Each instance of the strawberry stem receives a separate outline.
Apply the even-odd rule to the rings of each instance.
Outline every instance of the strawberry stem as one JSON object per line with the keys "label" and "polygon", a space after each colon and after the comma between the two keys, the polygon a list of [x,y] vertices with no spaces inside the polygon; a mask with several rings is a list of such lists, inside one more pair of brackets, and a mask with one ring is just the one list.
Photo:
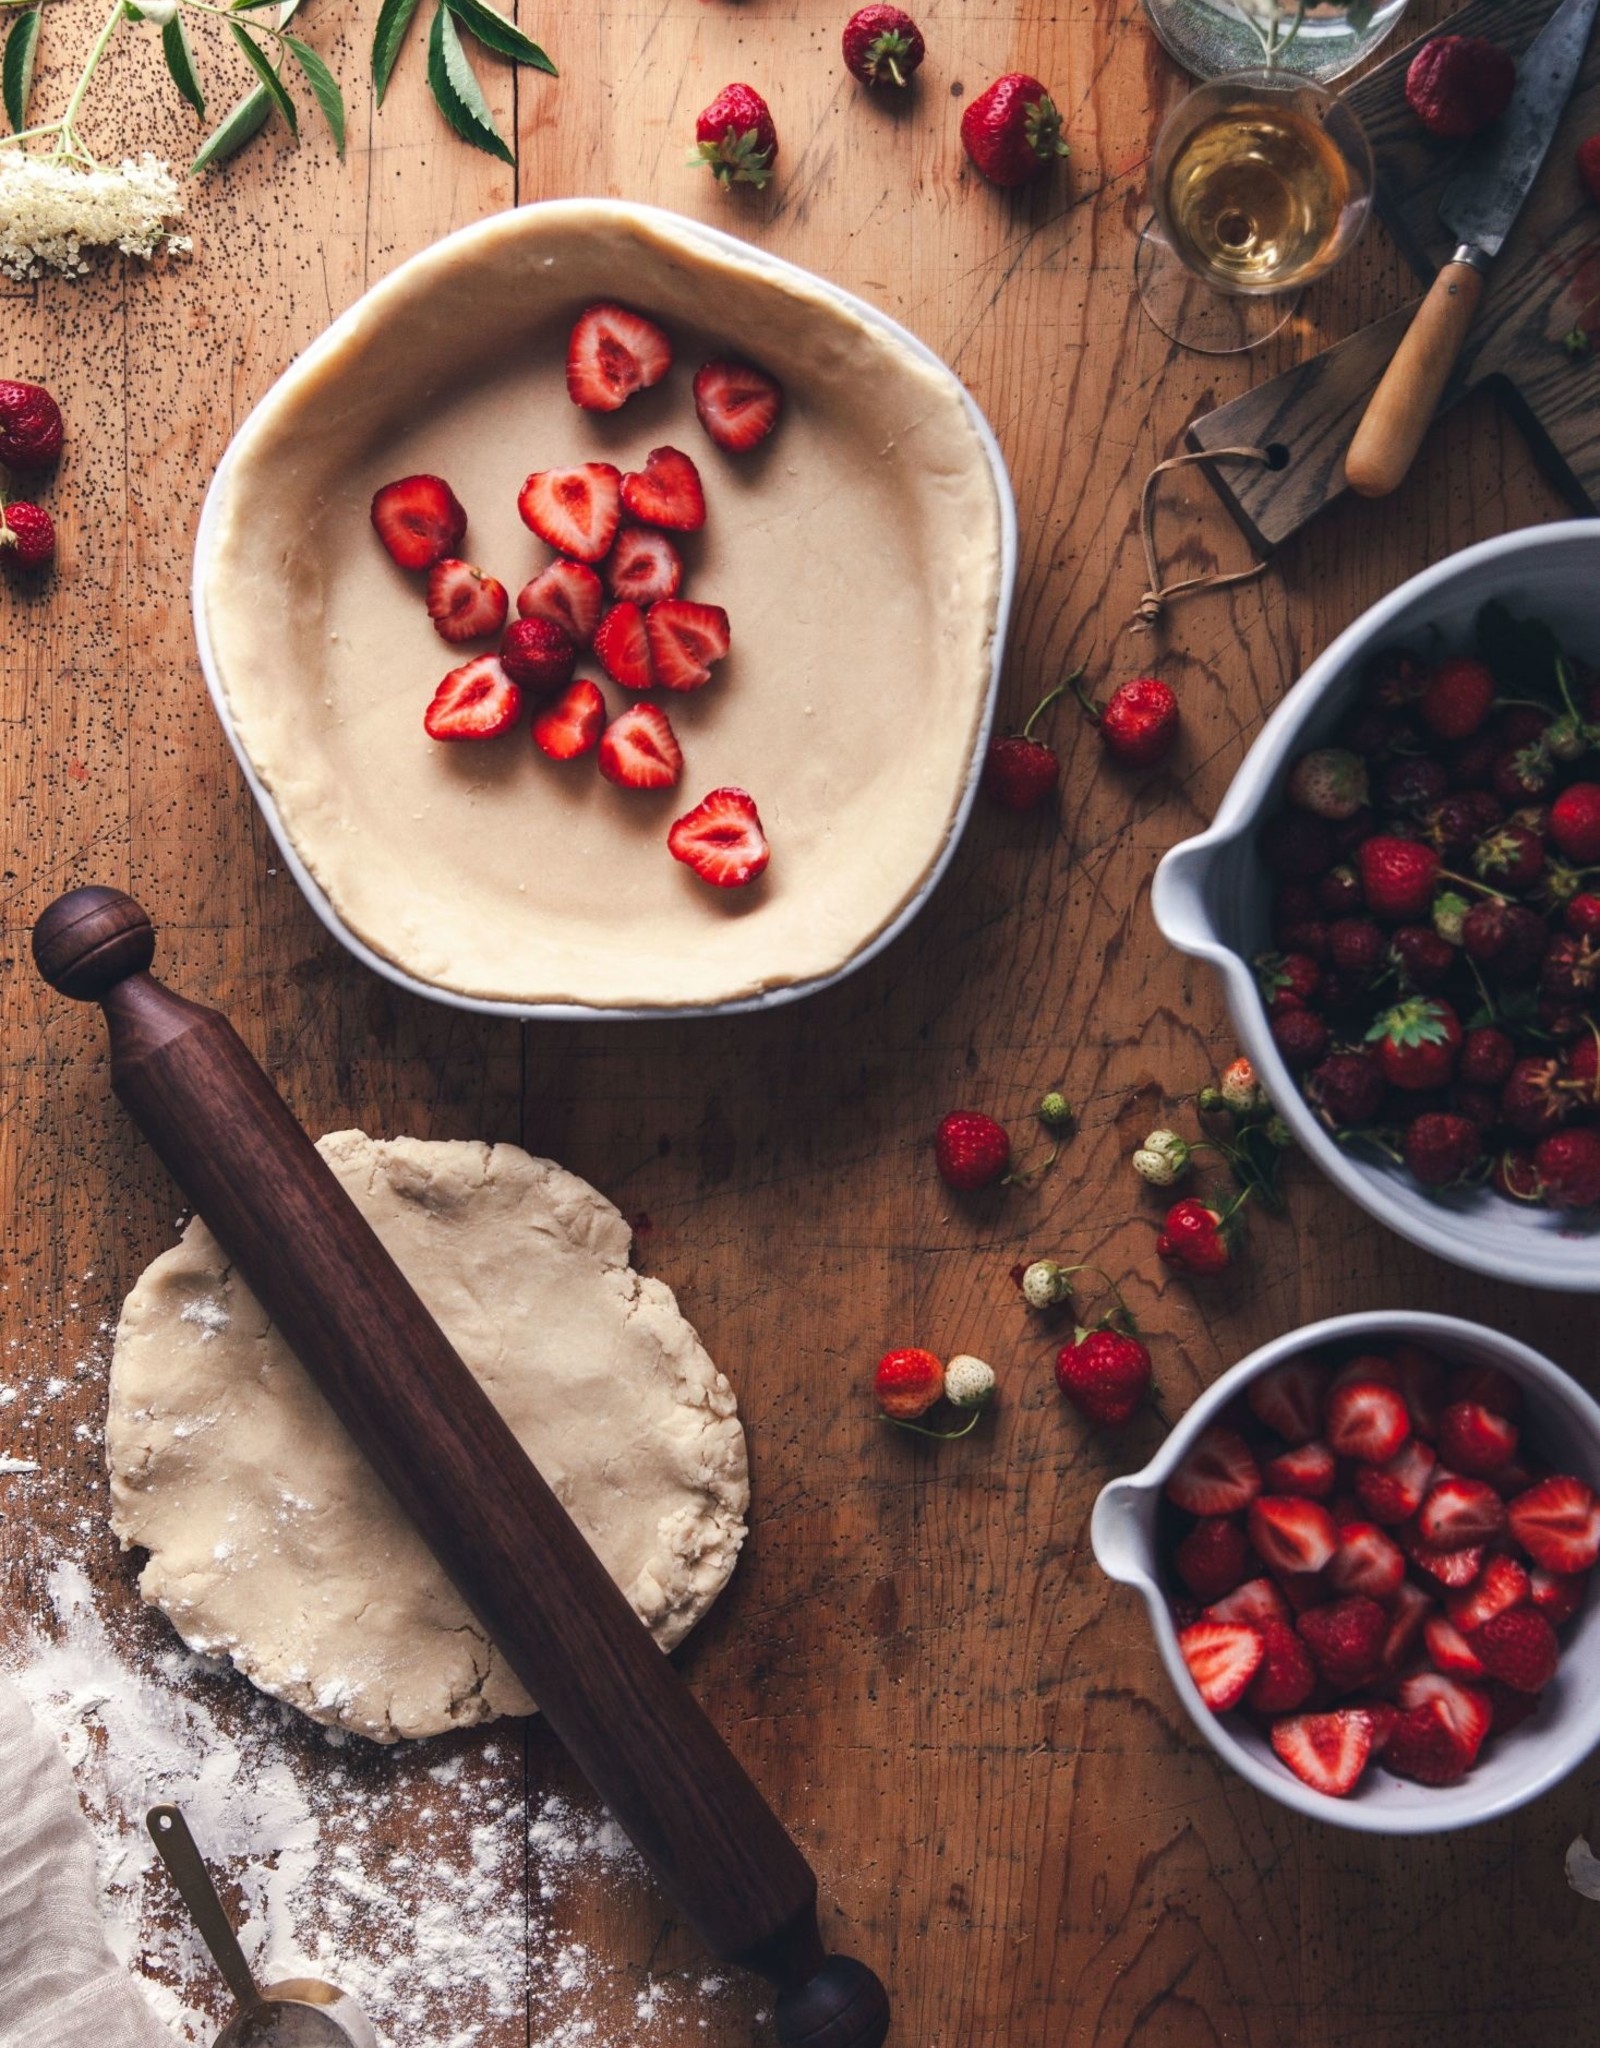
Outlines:
{"label": "strawberry stem", "polygon": [[1084,673],[1084,665],[1067,679],[1085,714],[1093,725],[1099,727],[1103,717],[1103,707],[1089,697],[1081,685],[1081,679]]}
{"label": "strawberry stem", "polygon": [[951,1430],[940,1430],[929,1428],[917,1422],[890,1416],[880,1413],[879,1419],[907,1432],[937,1441],[951,1441],[966,1436],[975,1428],[984,1410],[980,1408],[974,1410],[960,1426]]}
{"label": "strawberry stem", "polygon": [[1025,739],[1031,737],[1033,727],[1038,719],[1047,708],[1062,696],[1069,687],[1075,688],[1077,681],[1084,673],[1084,668],[1081,664],[1078,669],[1051,690],[1035,707],[1022,728],[1020,736]]}
{"label": "strawberry stem", "polygon": [[1458,874],[1442,867],[1439,871],[1439,878],[1475,890],[1492,899],[1509,905],[1512,900],[1509,896],[1478,879]]}

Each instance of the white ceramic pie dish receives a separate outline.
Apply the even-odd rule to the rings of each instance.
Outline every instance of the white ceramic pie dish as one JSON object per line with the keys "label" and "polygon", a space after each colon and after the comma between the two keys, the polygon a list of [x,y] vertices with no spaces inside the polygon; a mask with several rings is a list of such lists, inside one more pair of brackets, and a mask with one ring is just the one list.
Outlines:
{"label": "white ceramic pie dish", "polygon": [[[194,600],[201,663],[224,730],[291,872],[326,927],[372,969],[413,992],[478,1012],[523,1017],[689,1016],[768,1008],[831,984],[888,946],[928,900],[971,809],[993,712],[1016,570],[1015,509],[1002,455],[976,404],[930,349],[866,302],[736,238],[659,210],[614,202],[552,201],[475,223],[409,261],[342,316],[278,381],[230,444],[205,499],[196,546]],[[412,913],[434,880],[410,862],[448,804],[476,804],[483,858],[520,877],[538,873],[543,849],[504,789],[527,765],[478,769],[492,748],[415,746],[449,762],[419,799],[406,783],[415,761],[373,770],[387,800],[352,821],[343,799],[372,723],[371,675],[350,653],[378,605],[412,606],[396,676],[407,740],[437,677],[464,657],[431,635],[417,597],[372,582],[400,573],[360,559],[347,590],[339,549],[381,554],[364,520],[384,406],[417,434],[383,457],[389,475],[426,467],[451,477],[470,512],[465,555],[497,519],[502,551],[480,557],[513,591],[549,554],[515,525],[513,472],[599,456],[634,465],[650,441],[677,441],[700,461],[713,514],[704,536],[708,580],[685,593],[729,604],[738,660],[743,609],[721,584],[748,572],[725,538],[771,500],[774,533],[803,531],[828,568],[809,620],[817,648],[835,617],[863,616],[848,518],[855,484],[879,494],[871,523],[926,580],[917,608],[872,607],[879,658],[859,680],[859,694],[884,693],[878,733],[850,695],[814,706],[842,735],[804,790],[839,789],[842,813],[804,847],[762,798],[772,779],[799,775],[795,721],[764,739],[749,715],[759,677],[748,637],[736,687],[669,701],[690,765],[669,807],[598,783],[554,819],[544,847],[567,852],[580,886],[611,856],[606,840],[582,841],[600,805],[612,803],[623,835],[663,837],[667,820],[719,781],[741,781],[757,795],[775,847],[772,870],[743,903],[718,902],[654,845],[652,864],[617,868],[633,936],[610,949],[630,962],[585,982],[518,966],[520,906],[508,895],[506,964],[457,971],[439,940],[475,887],[470,859],[439,865],[435,905]],[[544,359],[581,303],[603,294],[660,316],[680,343],[676,405],[664,411],[665,386],[610,417],[546,406],[551,432],[479,436],[478,451],[498,474],[488,516],[451,469],[449,436],[428,443],[429,356],[489,383],[529,333]],[[687,404],[687,380],[707,343],[766,359],[790,387],[791,409],[753,468],[724,470]],[[394,870],[397,911],[386,924],[348,886],[347,845],[377,819],[371,874]],[[806,628],[802,564],[782,559],[770,611],[786,647]],[[605,963],[604,917],[578,908],[555,940]],[[806,650],[788,709],[810,714],[829,667]],[[347,492],[318,449],[323,428],[355,450]],[[720,714],[756,739],[732,759],[716,757]],[[891,757],[927,678],[927,733]],[[516,343],[463,340],[456,323],[479,291],[478,325]],[[760,952],[766,920],[793,881],[788,926]],[[814,461],[815,517],[793,480]],[[859,420],[838,399],[865,380]],[[657,939],[658,962],[636,971],[631,959]],[[505,560],[508,521],[528,553]],[[296,622],[307,612],[321,623],[323,646]],[[791,822],[817,814],[795,790]],[[388,373],[401,398],[375,398]],[[299,651],[273,652],[280,629]],[[306,714],[304,741],[284,717]],[[919,643],[906,628],[932,621]]]}
{"label": "white ceramic pie dish", "polygon": [[1593,1593],[1563,1635],[1562,1661],[1534,1716],[1494,1741],[1460,1785],[1444,1788],[1424,1787],[1372,1766],[1351,1796],[1336,1800],[1307,1787],[1278,1760],[1265,1736],[1241,1714],[1217,1716],[1202,1701],[1179,1650],[1163,1577],[1159,1528],[1163,1485],[1194,1442],[1251,1381],[1294,1354],[1336,1348],[1382,1351],[1386,1342],[1407,1341],[1429,1348],[1453,1363],[1496,1365],[1526,1389],[1525,1427],[1530,1441],[1600,1491],[1600,1405],[1551,1360],[1517,1341],[1476,1323],[1428,1313],[1399,1310],[1356,1313],[1300,1327],[1261,1347],[1226,1372],[1186,1412],[1144,1470],[1106,1485],[1095,1502],[1090,1535],[1097,1560],[1108,1576],[1137,1590],[1146,1604],[1161,1661],[1196,1727],[1217,1753],[1257,1789],[1304,1815],[1366,1833],[1412,1835],[1452,1831],[1506,1814],[1540,1796],[1584,1760],[1600,1741],[1600,1606]]}
{"label": "white ceramic pie dish", "polygon": [[1151,908],[1160,929],[1174,945],[1217,969],[1237,1035],[1302,1148],[1344,1193],[1400,1235],[1445,1259],[1503,1280],[1564,1291],[1600,1292],[1600,1221],[1516,1204],[1485,1189],[1428,1193],[1399,1167],[1337,1144],[1311,1110],[1278,1053],[1250,962],[1268,944],[1272,879],[1257,848],[1260,824],[1278,805],[1291,761],[1329,735],[1359,691],[1365,659],[1385,645],[1417,640],[1436,625],[1451,645],[1467,645],[1475,612],[1491,598],[1547,619],[1577,653],[1600,661],[1600,520],[1579,520],[1514,532],[1458,552],[1409,580],[1355,621],[1318,657],[1273,713],[1235,775],[1209,830],[1173,848],[1157,868]]}

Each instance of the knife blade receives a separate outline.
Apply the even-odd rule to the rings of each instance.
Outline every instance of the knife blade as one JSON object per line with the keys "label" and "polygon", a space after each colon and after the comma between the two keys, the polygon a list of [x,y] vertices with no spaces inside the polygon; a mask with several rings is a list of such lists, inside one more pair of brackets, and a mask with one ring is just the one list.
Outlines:
{"label": "knife blade", "polygon": [[1392,493],[1408,471],[1458,357],[1483,294],[1488,267],[1501,250],[1540,171],[1564,109],[1580,76],[1600,0],[1563,0],[1519,63],[1517,83],[1509,106],[1490,132],[1471,147],[1440,201],[1440,219],[1458,243],[1453,254],[1440,269],[1372,397],[1345,454],[1345,480],[1360,496],[1377,497]]}

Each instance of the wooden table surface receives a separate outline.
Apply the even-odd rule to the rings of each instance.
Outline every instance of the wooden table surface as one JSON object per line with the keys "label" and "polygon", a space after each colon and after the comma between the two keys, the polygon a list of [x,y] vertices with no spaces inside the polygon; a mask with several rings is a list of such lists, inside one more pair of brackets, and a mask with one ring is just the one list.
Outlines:
{"label": "wooden table surface", "polygon": [[[1055,1394],[1050,1335],[1023,1314],[1009,1272],[1018,1259],[1072,1249],[1115,1273],[1149,1336],[1169,1417],[1246,1349],[1318,1315],[1382,1305],[1436,1306],[1492,1321],[1593,1377],[1591,1319],[1560,1299],[1478,1281],[1390,1237],[1296,1162],[1286,1218],[1254,1221],[1241,1269],[1216,1285],[1169,1278],[1153,1255],[1155,1201],[1127,1165],[1134,1143],[1234,1050],[1213,979],[1166,948],[1148,914],[1157,857],[1207,820],[1264,718],[1311,655],[1399,580],[1464,544],[1562,511],[1515,432],[1482,397],[1443,424],[1393,501],[1343,506],[1288,549],[1259,583],[1186,605],[1157,642],[1127,629],[1142,584],[1138,486],[1196,414],[1395,304],[1411,284],[1380,228],[1253,360],[1180,355],[1142,320],[1129,275],[1153,130],[1183,86],[1131,4],[923,0],[930,55],[907,104],[872,102],[841,70],[842,0],[522,0],[521,19],[563,67],[559,83],[483,63],[491,101],[518,144],[514,172],[445,133],[411,46],[380,115],[364,83],[370,7],[315,0],[306,15],[353,103],[348,161],[313,126],[297,149],[277,126],[190,195],[194,258],[0,290],[0,374],[45,376],[65,403],[71,440],[56,486],[63,566],[43,595],[0,586],[5,919],[3,1152],[8,1370],[40,1378],[88,1355],[138,1270],[172,1239],[175,1193],[109,1097],[100,1019],[44,991],[27,960],[28,926],[56,890],[90,880],[131,887],[155,915],[171,979],[228,1011],[309,1127],[519,1141],[588,1177],[638,1220],[640,1264],[668,1280],[739,1391],[755,1467],[752,1539],[730,1590],[682,1657],[688,1676],[817,1865],[830,1935],[878,1967],[897,1998],[897,2041],[929,2047],[1501,2048],[1589,2039],[1600,1977],[1592,1911],[1563,1882],[1562,1850],[1589,1822],[1593,1769],[1517,1816],[1454,1838],[1389,1844],[1299,1821],[1228,1773],[1194,1734],[1160,1670],[1140,1608],[1093,1565],[1087,1520],[1099,1484],[1150,1455],[1160,1424],[1095,1434]],[[1179,692],[1186,732],[1168,770],[1128,777],[1071,714],[1055,720],[1066,763],[1060,811],[1018,820],[980,805],[936,898],[903,940],[833,992],[767,1016],[612,1028],[500,1024],[413,1000],[365,972],[322,932],[282,867],[212,717],[192,646],[187,567],[202,489],[232,430],[295,353],[376,278],[450,228],[519,201],[590,192],[649,200],[738,231],[876,301],[947,357],[993,421],[1016,483],[1023,558],[1001,716],[1012,723],[1074,662],[1100,687],[1153,668]],[[6,1431],[0,1449],[67,1475],[55,1491],[3,1482],[7,1635],[44,1613],[43,1557],[86,1512],[91,1578],[113,1618],[134,1609],[133,1570],[105,1534],[97,1433],[104,1374],[90,1370]],[[558,1916],[610,1965],[593,2039],[727,2047],[750,2038],[763,1987],[745,1983],[635,2023],[640,1987],[704,1960],[642,1880],[576,1886]],[[1016,1120],[1056,1082],[1082,1107],[1082,1130],[1038,1189],[957,1202],[932,1172],[930,1130],[956,1104]],[[962,103],[1007,67],[1040,73],[1064,106],[1074,156],[1059,178],[1017,197],[983,186],[958,149]],[[978,1352],[1001,1373],[1000,1412],[965,1444],[935,1450],[874,1420],[869,1370],[891,1342]],[[768,92],[783,139],[771,192],[728,198],[682,162],[694,111],[730,76]],[[90,138],[186,158],[193,138],[147,39],[119,42]],[[1180,574],[1242,563],[1243,545],[1197,478],[1167,490],[1163,526]],[[531,1935],[529,1952],[483,1958],[525,1994],[471,2037],[477,2048],[569,2038]],[[538,1725],[429,1746],[496,1755],[514,1801],[576,1788]],[[36,106],[60,104],[64,60],[98,8],[51,8]],[[347,1824],[409,1764],[404,1753],[345,1751]],[[286,1728],[281,1741],[315,1766],[321,1737]]]}

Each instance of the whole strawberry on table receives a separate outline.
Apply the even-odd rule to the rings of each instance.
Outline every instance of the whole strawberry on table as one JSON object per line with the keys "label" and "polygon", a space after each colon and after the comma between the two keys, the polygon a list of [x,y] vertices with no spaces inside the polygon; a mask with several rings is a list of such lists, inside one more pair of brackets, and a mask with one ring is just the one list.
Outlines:
{"label": "whole strawberry on table", "polygon": [[1275,1044],[1315,1110],[1339,1139],[1379,1149],[1430,1190],[1489,1185],[1508,1198],[1567,1211],[1600,1207],[1600,683],[1542,626],[1493,603],[1479,617],[1475,651],[1428,656],[1403,647],[1384,650],[1371,664],[1360,696],[1328,743],[1298,758],[1287,777],[1285,806],[1264,825],[1260,852],[1277,882],[1272,914],[1273,949],[1256,962]]}

